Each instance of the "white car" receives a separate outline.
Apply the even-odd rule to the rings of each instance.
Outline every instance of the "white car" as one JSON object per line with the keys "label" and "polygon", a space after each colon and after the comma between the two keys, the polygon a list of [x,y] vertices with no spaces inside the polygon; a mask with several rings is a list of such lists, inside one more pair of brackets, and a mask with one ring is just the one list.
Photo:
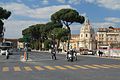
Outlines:
{"label": "white car", "polygon": [[12,54],[13,50],[12,47],[13,43],[8,41],[1,43],[0,46],[0,55],[5,55],[7,51],[9,54]]}
{"label": "white car", "polygon": [[7,51],[7,50],[0,49],[0,55],[5,55]]}

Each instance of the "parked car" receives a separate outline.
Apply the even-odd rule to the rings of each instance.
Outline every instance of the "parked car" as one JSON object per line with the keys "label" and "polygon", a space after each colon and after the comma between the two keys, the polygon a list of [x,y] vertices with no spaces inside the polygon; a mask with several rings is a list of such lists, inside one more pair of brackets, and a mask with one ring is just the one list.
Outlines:
{"label": "parked car", "polygon": [[0,55],[5,55],[7,50],[1,49],[0,50]]}
{"label": "parked car", "polygon": [[12,54],[13,50],[12,48],[13,44],[12,42],[8,41],[4,42],[3,41],[0,45],[0,53],[1,55],[5,55],[7,51],[9,54]]}
{"label": "parked car", "polygon": [[89,50],[88,53],[88,55],[95,55],[95,51]]}

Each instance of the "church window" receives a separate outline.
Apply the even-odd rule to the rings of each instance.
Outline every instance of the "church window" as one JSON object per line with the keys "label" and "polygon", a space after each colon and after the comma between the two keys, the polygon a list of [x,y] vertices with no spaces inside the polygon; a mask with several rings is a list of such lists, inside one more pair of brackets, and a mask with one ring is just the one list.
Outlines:
{"label": "church window", "polygon": [[83,37],[83,34],[81,34],[81,37]]}
{"label": "church window", "polygon": [[92,33],[91,36],[92,38]]}
{"label": "church window", "polygon": [[87,38],[87,33],[86,36]]}
{"label": "church window", "polygon": [[112,40],[112,38],[109,39]]}

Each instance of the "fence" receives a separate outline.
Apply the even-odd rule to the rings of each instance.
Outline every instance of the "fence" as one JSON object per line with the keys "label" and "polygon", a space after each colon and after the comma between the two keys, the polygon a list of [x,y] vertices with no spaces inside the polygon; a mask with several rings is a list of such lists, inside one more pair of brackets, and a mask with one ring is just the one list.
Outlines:
{"label": "fence", "polygon": [[[110,49],[98,49],[104,53],[103,56],[107,56],[116,57],[120,57],[120,48],[114,48]],[[98,53],[97,52],[97,54],[98,54]]]}

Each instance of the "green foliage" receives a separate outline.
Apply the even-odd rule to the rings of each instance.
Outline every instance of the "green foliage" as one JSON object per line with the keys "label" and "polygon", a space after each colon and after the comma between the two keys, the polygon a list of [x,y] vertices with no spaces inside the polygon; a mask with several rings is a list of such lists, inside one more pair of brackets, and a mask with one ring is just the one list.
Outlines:
{"label": "green foliage", "polygon": [[45,29],[44,27],[45,31],[51,31],[55,28],[62,28],[63,24],[62,26],[62,23],[54,22],[48,22],[45,27]]}
{"label": "green foliage", "polygon": [[0,20],[0,35],[3,31],[3,27],[4,23],[3,24],[2,20]]}
{"label": "green foliage", "polygon": [[[64,41],[63,42],[68,40],[71,38],[67,36],[70,36],[71,32],[69,25],[70,25],[74,22],[83,23],[84,21],[84,17],[80,15],[79,14],[76,10],[70,9],[62,9],[58,11],[51,16],[51,22],[49,22],[45,24],[38,24],[29,26],[29,28],[24,29],[22,32],[23,35],[29,35],[31,38],[32,48],[39,49],[41,48],[42,44],[43,43],[44,43],[44,47],[47,49],[49,49],[51,44],[51,41],[47,39],[51,39],[49,38],[53,39],[53,36],[55,40],[58,40],[56,41],[58,44],[58,48],[59,46],[60,41]],[[67,29],[63,28],[62,29],[63,25],[66,25]]]}
{"label": "green foliage", "polygon": [[23,38],[24,42],[30,42],[31,38],[30,35],[23,35]]}
{"label": "green foliage", "polygon": [[11,13],[12,12],[5,10],[7,9],[3,9],[1,6],[0,9],[0,37],[3,37],[4,35],[3,28],[4,30],[3,26],[4,24],[2,20],[7,19],[10,17]]}
{"label": "green foliage", "polygon": [[46,49],[50,49],[51,47],[51,41],[49,40],[45,40],[44,45],[45,50]]}
{"label": "green foliage", "polygon": [[68,34],[68,50],[69,48],[70,41],[71,35],[71,30],[69,26],[73,23],[75,22],[83,24],[81,23],[84,23],[85,19],[83,16],[79,15],[79,14],[76,10],[72,9],[62,9],[56,12],[57,13],[52,14],[51,19],[53,22],[60,22],[64,24],[64,26],[65,24],[67,28],[69,33]]}
{"label": "green foliage", "polygon": [[18,41],[20,42],[24,42],[24,39],[23,38],[19,38]]}
{"label": "green foliage", "polygon": [[63,36],[61,39],[62,42],[67,42],[68,38],[68,36]]}
{"label": "green foliage", "polygon": [[54,34],[56,39],[62,39],[60,38],[68,34],[67,31],[67,29],[63,28],[54,28],[51,33]]}
{"label": "green foliage", "polygon": [[[78,22],[82,24],[84,21],[85,20],[83,16],[80,16],[78,12],[76,10],[70,9],[62,9],[58,11],[51,16],[51,20],[54,22],[59,22],[63,21],[61,22],[67,26],[73,23],[74,22]],[[70,24],[67,23],[70,22]]]}
{"label": "green foliage", "polygon": [[30,30],[31,29],[27,28],[23,30],[22,31],[22,35],[29,35],[30,34]]}
{"label": "green foliage", "polygon": [[0,9],[0,18],[1,20],[8,19],[8,18],[11,14],[11,12],[6,10],[7,9],[3,9],[1,6]]}

